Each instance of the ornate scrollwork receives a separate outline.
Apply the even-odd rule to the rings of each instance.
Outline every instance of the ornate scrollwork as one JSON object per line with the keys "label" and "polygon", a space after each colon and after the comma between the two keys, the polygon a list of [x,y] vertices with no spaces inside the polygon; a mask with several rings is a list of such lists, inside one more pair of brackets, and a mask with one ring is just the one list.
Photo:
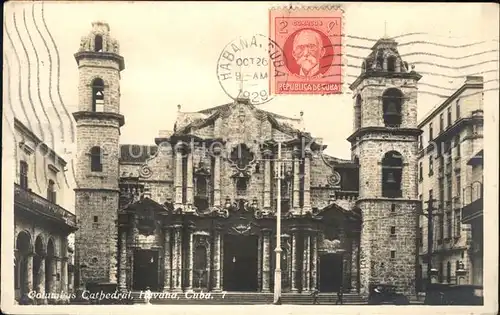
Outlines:
{"label": "ornate scrollwork", "polygon": [[341,178],[340,174],[336,171],[334,171],[330,176],[329,174],[327,181],[328,179],[328,184],[332,186],[338,186],[340,184]]}
{"label": "ornate scrollwork", "polygon": [[226,209],[215,206],[209,208],[206,214],[208,214],[217,216],[225,218],[228,218],[229,216],[229,211]]}
{"label": "ornate scrollwork", "polygon": [[139,173],[140,177],[141,177],[146,179],[151,177],[153,172],[151,168],[147,165],[143,165],[140,170]]}
{"label": "ornate scrollwork", "polygon": [[275,216],[274,212],[269,209],[259,209],[255,211],[254,212],[254,217],[257,219],[269,218],[273,218]]}

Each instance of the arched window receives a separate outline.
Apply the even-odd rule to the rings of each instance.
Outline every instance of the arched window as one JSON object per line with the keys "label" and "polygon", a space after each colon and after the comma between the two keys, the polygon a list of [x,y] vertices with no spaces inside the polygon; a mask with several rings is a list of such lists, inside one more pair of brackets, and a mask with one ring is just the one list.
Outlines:
{"label": "arched window", "polygon": [[90,152],[91,160],[91,171],[96,172],[102,172],[102,155],[101,148],[97,146],[95,147],[93,147]]}
{"label": "arched window", "polygon": [[409,69],[409,65],[408,62],[404,62],[403,65],[404,63],[404,67],[406,70],[407,71],[411,70]]}
{"label": "arched window", "polygon": [[47,198],[50,202],[55,203],[56,203],[56,197],[55,184],[53,180],[49,180],[48,182],[47,191]]}
{"label": "arched window", "polygon": [[20,179],[19,183],[20,187],[24,189],[28,189],[28,166],[27,162],[23,161],[20,161]]}
{"label": "arched window", "polygon": [[102,112],[104,109],[104,83],[102,79],[98,78],[97,78],[93,80],[92,85],[92,111],[97,112]]}
{"label": "arched window", "polygon": [[362,111],[361,113],[362,100],[361,96],[358,94],[356,98],[355,109],[355,123],[354,127],[356,131],[358,129],[361,127]]}
{"label": "arched window", "polygon": [[387,71],[390,72],[395,72],[396,70],[396,61],[397,61],[396,57],[392,56],[389,56],[387,59]]}
{"label": "arched window", "polygon": [[441,283],[443,282],[443,274],[444,270],[443,266],[443,262],[441,262],[439,263],[438,278],[438,282]]}
{"label": "arched window", "polygon": [[447,265],[447,282],[450,283],[451,283],[451,264],[448,260]]}
{"label": "arched window", "polygon": [[384,57],[380,53],[377,57],[376,62],[376,66],[377,70],[382,71],[384,67]]}
{"label": "arched window", "polygon": [[363,61],[361,67],[361,73],[365,73],[366,69],[366,65],[365,61]]}
{"label": "arched window", "polygon": [[399,128],[402,122],[402,106],[403,96],[402,92],[395,88],[391,88],[384,92],[383,96],[383,113],[384,123],[386,127]]}
{"label": "arched window", "polygon": [[96,35],[95,38],[94,47],[94,51],[97,52],[101,52],[103,48],[103,39],[101,35]]}
{"label": "arched window", "polygon": [[402,197],[402,189],[401,185],[402,175],[402,170],[403,166],[402,157],[398,152],[394,151],[390,151],[384,155],[384,157],[382,160],[382,196],[390,198],[397,198]]}

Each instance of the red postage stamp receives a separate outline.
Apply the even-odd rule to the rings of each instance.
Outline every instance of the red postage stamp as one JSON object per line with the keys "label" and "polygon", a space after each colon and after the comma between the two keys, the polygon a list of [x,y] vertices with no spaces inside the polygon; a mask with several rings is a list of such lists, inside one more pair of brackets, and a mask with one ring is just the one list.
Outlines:
{"label": "red postage stamp", "polygon": [[[270,76],[270,90],[272,94],[337,94],[342,93],[342,23],[343,11],[338,7],[324,6],[326,7],[307,7],[290,9],[286,8],[273,8],[269,10],[270,39],[283,49],[285,66],[279,71],[287,71],[287,74]],[[274,65],[271,63],[271,73],[275,73]]]}

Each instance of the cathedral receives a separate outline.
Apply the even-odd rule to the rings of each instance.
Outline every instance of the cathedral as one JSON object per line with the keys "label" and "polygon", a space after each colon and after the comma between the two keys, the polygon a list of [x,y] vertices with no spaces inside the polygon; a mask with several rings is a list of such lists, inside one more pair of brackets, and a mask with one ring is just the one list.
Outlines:
{"label": "cathedral", "polygon": [[[179,292],[188,290],[269,292],[273,290],[277,219],[281,220],[281,263],[283,292],[307,293],[316,288],[323,292],[367,292],[370,283],[379,282],[397,285],[401,292],[414,293],[417,261],[417,236],[420,202],[417,196],[417,144],[420,131],[417,127],[417,83],[421,76],[400,59],[395,40],[381,38],[363,62],[361,73],[351,87],[354,92],[354,131],[347,140],[351,143],[352,160],[344,160],[324,154],[325,144],[316,141],[302,126],[302,118],[289,118],[256,108],[245,99],[195,112],[183,112],[180,105],[172,132],[160,134],[153,145],[120,145],[120,129],[125,123],[125,117],[120,114],[120,73],[125,67],[118,41],[112,38],[108,24],[96,21],[75,55],[79,70],[79,109],[73,115],[76,121],[78,154],[76,172],[75,209],[79,227],[75,237],[76,285],[101,282],[114,283],[122,290],[140,290],[149,287],[152,291]],[[281,216],[276,218],[278,202],[281,207]],[[283,160],[277,168],[278,156]]]}

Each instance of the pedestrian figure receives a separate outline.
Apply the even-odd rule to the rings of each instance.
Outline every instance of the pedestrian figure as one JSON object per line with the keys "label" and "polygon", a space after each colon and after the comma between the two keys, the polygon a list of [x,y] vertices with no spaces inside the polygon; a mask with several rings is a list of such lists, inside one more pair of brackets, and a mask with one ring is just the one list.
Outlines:
{"label": "pedestrian figure", "polygon": [[319,304],[318,300],[319,292],[319,291],[316,287],[311,294],[313,298],[313,305],[315,304]]}
{"label": "pedestrian figure", "polygon": [[337,292],[337,298],[336,305],[338,305],[340,303],[341,306],[343,303],[343,288],[341,285],[339,289]]}
{"label": "pedestrian figure", "polygon": [[144,293],[144,298],[145,304],[151,304],[150,302],[152,295],[149,285],[146,289],[146,291]]}

